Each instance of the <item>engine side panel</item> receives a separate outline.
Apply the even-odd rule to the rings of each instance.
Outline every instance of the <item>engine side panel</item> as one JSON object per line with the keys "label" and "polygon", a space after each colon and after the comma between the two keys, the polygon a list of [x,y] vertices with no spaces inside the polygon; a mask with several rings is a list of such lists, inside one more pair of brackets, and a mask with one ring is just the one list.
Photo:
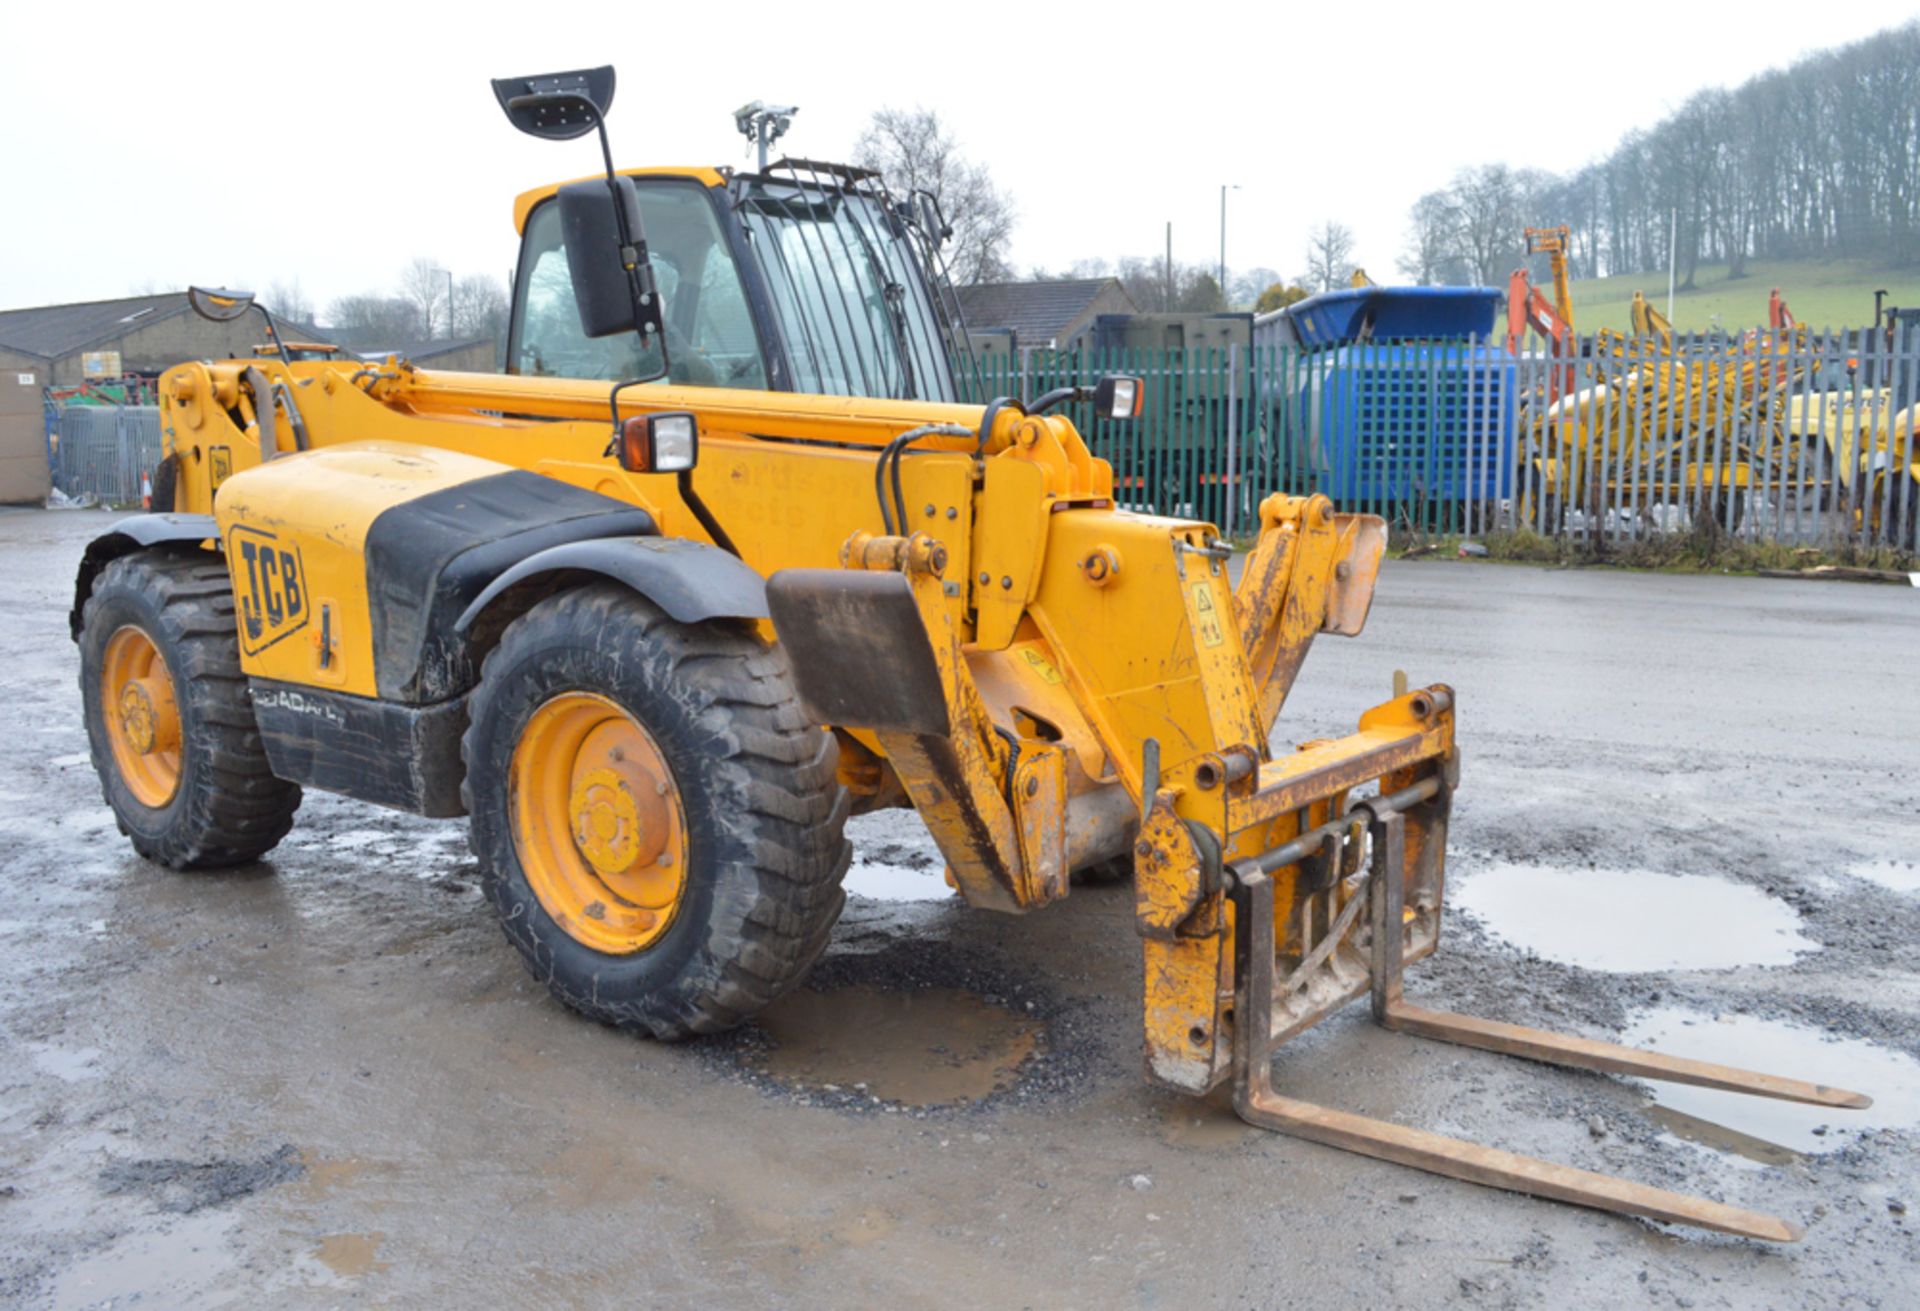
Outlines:
{"label": "engine side panel", "polygon": [[507,465],[456,452],[407,444],[367,442],[335,445],[283,457],[237,472],[220,486],[215,506],[217,523],[234,584],[242,666],[249,676],[371,697],[378,693],[373,622],[364,547],[373,524],[388,510],[432,494],[509,472]]}
{"label": "engine side panel", "polygon": [[463,632],[456,631],[456,622],[487,585],[521,560],[552,547],[595,538],[650,536],[657,532],[653,517],[645,510],[586,489],[523,470],[509,470],[451,486],[390,507],[372,522],[364,542],[376,684],[381,698],[415,705],[437,701],[466,691],[478,679]]}
{"label": "engine side panel", "polygon": [[218,497],[218,524],[236,589],[243,668],[254,677],[413,705],[432,704],[463,694],[478,676],[455,621],[486,585],[518,561],[553,546],[590,539],[652,535],[656,526],[649,512],[585,488],[469,455],[397,443],[350,443],[279,458],[232,476]]}

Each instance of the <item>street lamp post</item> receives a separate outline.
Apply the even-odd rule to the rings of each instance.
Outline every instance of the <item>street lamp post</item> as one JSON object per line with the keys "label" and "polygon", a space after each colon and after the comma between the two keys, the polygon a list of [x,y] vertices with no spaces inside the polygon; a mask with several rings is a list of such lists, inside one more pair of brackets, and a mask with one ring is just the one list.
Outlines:
{"label": "street lamp post", "polygon": [[1218,284],[1223,303],[1227,303],[1226,278],[1226,203],[1228,191],[1241,189],[1238,184],[1222,184],[1220,190],[1220,245],[1218,275]]}
{"label": "street lamp post", "polygon": [[[437,268],[433,271],[444,273],[447,279],[448,287],[448,305],[446,331],[446,337],[451,340],[453,333],[454,301],[454,276],[451,270]],[[432,335],[430,318],[429,318],[428,333],[430,340]]]}

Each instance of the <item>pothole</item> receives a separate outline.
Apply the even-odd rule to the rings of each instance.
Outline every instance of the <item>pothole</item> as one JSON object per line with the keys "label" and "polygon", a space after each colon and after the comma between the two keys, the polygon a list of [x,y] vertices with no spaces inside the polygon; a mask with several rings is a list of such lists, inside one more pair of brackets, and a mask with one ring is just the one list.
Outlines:
{"label": "pothole", "polygon": [[1834,1109],[1655,1080],[1644,1080],[1656,1100],[1650,1116],[1674,1136],[1766,1164],[1781,1164],[1796,1155],[1835,1151],[1860,1131],[1920,1125],[1920,1061],[1862,1040],[1831,1035],[1801,1024],[1740,1015],[1715,1017],[1677,1007],[1656,1007],[1631,1016],[1623,1042],[1670,1054],[1843,1088],[1870,1096],[1874,1105],[1864,1109]]}
{"label": "pothole", "polygon": [[980,1101],[1015,1085],[1022,1065],[1042,1048],[1042,1022],[1017,1013],[963,989],[940,987],[893,991],[857,986],[822,991],[800,988],[769,1007],[754,1022],[771,1045],[749,1056],[749,1063],[765,1076],[794,1088],[924,1107]]}
{"label": "pothole", "polygon": [[922,868],[879,861],[856,860],[849,868],[842,885],[847,893],[886,902],[921,902],[944,901],[957,894],[946,883],[942,867]]}
{"label": "pothole", "polygon": [[1756,889],[1710,876],[1661,874],[1649,871],[1573,869],[1502,863],[1463,878],[1449,896],[1453,907],[1468,912],[1497,937],[1547,959],[1594,970],[1619,973],[1787,964],[1819,946],[1799,932],[1800,916],[1791,906]]}
{"label": "pothole", "polygon": [[1892,891],[1903,893],[1920,893],[1920,863],[1909,861],[1889,859],[1858,864],[1848,870],[1852,875]]}

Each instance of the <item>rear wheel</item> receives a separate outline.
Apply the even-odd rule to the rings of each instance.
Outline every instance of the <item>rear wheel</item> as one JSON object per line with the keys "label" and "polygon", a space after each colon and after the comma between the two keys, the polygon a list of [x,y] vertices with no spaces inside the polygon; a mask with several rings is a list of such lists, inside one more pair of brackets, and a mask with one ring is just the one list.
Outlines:
{"label": "rear wheel", "polygon": [[80,682],[92,760],[119,826],[144,857],[177,869],[232,866],[254,861],[272,849],[289,830],[302,797],[299,787],[273,776],[261,744],[239,658],[231,584],[223,562],[205,553],[146,551],[115,559],[97,576],[85,608],[80,639]]}
{"label": "rear wheel", "polygon": [[799,982],[824,947],[845,898],[839,885],[852,853],[843,831],[849,801],[837,781],[834,738],[804,718],[783,653],[740,625],[679,624],[626,588],[602,583],[548,598],[512,624],[485,663],[463,746],[473,845],[502,928],[534,974],[565,1004],[594,1018],[666,1039],[722,1030],[738,1023]]}

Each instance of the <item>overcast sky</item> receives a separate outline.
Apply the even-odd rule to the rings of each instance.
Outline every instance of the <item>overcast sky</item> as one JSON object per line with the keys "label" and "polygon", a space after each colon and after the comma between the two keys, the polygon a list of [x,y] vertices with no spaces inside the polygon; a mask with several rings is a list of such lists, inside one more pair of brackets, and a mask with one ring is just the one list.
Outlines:
{"label": "overcast sky", "polygon": [[198,282],[257,287],[297,279],[313,301],[392,286],[410,256],[504,276],[516,255],[509,203],[517,191],[598,167],[590,138],[554,145],[515,134],[493,101],[487,79],[613,62],[620,80],[610,125],[621,164],[749,164],[730,111],[755,97],[802,106],[786,145],[797,156],[843,159],[875,106],[935,108],[1017,203],[1014,264],[1060,268],[1081,257],[1158,253],[1171,219],[1177,260],[1213,263],[1219,244],[1219,185],[1228,182],[1228,265],[1301,271],[1309,227],[1331,217],[1355,229],[1359,263],[1391,275],[1409,203],[1463,165],[1491,161],[1563,171],[1606,153],[1627,128],[1650,125],[1700,87],[1725,84],[1914,17],[1914,0],[1792,8],[1618,1],[1596,10],[1538,4],[1099,5],[628,3],[133,6],[20,4],[0,37],[0,121],[7,122],[0,308],[104,298]]}

